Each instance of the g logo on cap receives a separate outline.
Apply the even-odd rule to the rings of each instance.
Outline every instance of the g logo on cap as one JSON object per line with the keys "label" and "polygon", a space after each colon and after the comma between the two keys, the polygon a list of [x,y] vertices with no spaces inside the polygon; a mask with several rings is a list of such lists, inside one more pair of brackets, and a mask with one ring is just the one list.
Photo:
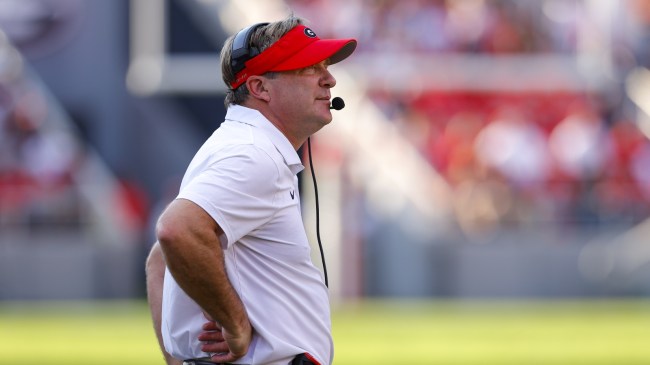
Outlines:
{"label": "g logo on cap", "polygon": [[315,38],[316,36],[315,32],[314,32],[309,28],[305,28],[304,31],[305,35],[311,38]]}

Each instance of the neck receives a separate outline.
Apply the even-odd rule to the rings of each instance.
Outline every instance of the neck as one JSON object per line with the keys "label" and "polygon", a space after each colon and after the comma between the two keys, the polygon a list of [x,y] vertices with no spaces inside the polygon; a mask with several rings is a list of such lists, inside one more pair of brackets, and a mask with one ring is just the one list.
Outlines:
{"label": "neck", "polygon": [[264,103],[257,103],[252,101],[241,104],[244,106],[256,110],[259,112],[277,128],[288,140],[296,151],[304,144],[308,137],[308,136],[301,137],[296,135],[298,134],[290,128],[292,122],[287,122],[280,118]]}

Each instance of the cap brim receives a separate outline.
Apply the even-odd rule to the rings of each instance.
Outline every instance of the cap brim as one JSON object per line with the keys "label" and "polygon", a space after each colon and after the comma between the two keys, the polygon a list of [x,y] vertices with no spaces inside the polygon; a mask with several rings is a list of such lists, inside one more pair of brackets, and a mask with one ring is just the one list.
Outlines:
{"label": "cap brim", "polygon": [[358,42],[354,39],[321,39],[312,43],[276,66],[271,71],[286,71],[304,68],[321,62],[330,58],[330,64],[335,64],[349,57],[356,48]]}

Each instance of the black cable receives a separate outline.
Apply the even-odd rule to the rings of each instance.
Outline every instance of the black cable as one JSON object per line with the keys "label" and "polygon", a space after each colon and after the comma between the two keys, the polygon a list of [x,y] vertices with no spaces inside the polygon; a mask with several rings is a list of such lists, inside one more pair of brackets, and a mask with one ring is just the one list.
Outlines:
{"label": "black cable", "polygon": [[319,204],[318,191],[314,169],[312,159],[311,146],[310,139],[308,136],[308,147],[309,161],[312,178],[314,187],[315,195],[316,217],[316,229],[317,239],[320,251],[321,258],[323,267],[324,277],[326,287],[328,287],[328,277],[323,248],[321,241],[320,234],[320,227],[319,220],[320,222],[319,211]]}

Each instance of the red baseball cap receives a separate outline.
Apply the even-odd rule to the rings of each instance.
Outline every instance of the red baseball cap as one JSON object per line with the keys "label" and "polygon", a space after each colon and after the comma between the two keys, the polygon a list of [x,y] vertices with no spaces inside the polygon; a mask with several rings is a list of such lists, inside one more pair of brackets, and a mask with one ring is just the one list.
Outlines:
{"label": "red baseball cap", "polygon": [[245,82],[250,76],[263,74],[267,72],[296,70],[316,64],[330,58],[330,64],[334,64],[343,60],[352,54],[358,42],[354,39],[321,39],[309,28],[303,25],[298,25],[292,29],[270,46],[258,55],[245,62],[245,68],[236,75],[235,79],[231,84],[232,89],[235,89]]}

